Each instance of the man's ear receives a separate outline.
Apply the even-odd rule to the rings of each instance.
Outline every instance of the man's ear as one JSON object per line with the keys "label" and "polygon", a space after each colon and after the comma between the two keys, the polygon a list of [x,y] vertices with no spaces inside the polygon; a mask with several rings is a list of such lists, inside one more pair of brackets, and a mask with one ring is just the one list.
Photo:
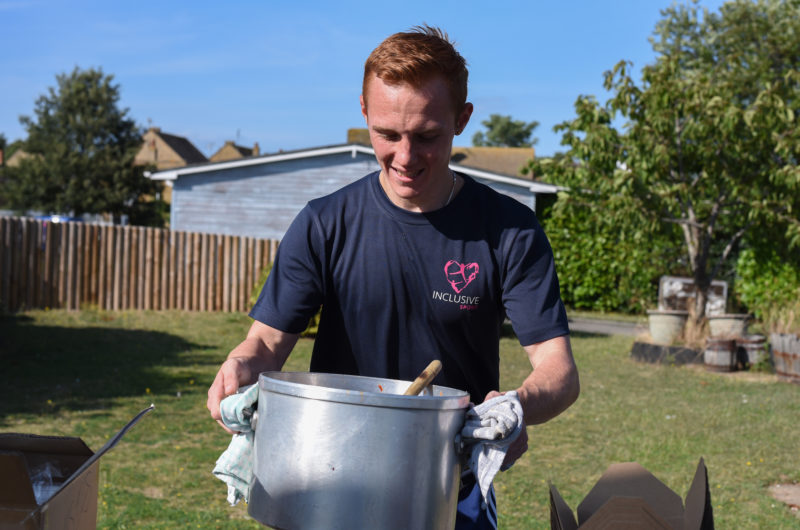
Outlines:
{"label": "man's ear", "polygon": [[361,109],[361,112],[366,122],[367,118],[367,110],[366,105],[363,94],[362,93],[359,97]]}
{"label": "man's ear", "polygon": [[473,106],[471,103],[467,102],[461,112],[457,118],[456,123],[455,134],[460,135],[468,123],[470,118],[473,111]]}

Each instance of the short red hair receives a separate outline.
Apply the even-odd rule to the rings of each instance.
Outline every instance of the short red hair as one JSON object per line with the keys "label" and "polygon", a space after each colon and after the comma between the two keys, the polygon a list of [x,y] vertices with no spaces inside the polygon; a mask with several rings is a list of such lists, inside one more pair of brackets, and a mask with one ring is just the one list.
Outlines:
{"label": "short red hair", "polygon": [[426,25],[412,27],[408,32],[395,33],[383,41],[370,55],[365,63],[362,94],[366,106],[367,86],[373,75],[390,84],[407,83],[417,88],[433,77],[441,75],[448,86],[455,114],[459,114],[466,105],[468,73],[465,60],[457,51],[444,30]]}

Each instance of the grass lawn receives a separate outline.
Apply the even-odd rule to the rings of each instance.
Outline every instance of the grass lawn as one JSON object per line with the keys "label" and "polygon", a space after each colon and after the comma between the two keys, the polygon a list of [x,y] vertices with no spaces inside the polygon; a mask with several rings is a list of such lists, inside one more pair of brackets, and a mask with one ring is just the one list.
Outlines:
{"label": "grass lawn", "polygon": [[[99,528],[260,528],[247,515],[245,506],[229,507],[225,500],[225,485],[211,475],[211,468],[231,439],[211,421],[205,409],[206,390],[226,353],[243,338],[250,322],[245,315],[162,312],[39,311],[0,317],[0,364],[3,373],[0,394],[0,431],[79,436],[96,450],[137,412],[153,402],[157,406],[100,463]],[[775,482],[800,482],[800,386],[779,382],[769,374],[717,374],[699,368],[646,365],[629,360],[632,337],[611,337],[575,333],[573,347],[581,373],[582,393],[578,402],[562,416],[544,425],[529,428],[530,450],[512,469],[496,478],[501,528],[549,528],[547,483],[552,480],[573,510],[610,463],[637,460],[683,497],[687,491],[701,455],[707,463],[716,526],[720,528],[799,528],[800,521],[787,507],[768,496],[767,487]],[[502,341],[502,389],[514,388],[530,368],[514,337]],[[286,369],[307,370],[312,342],[302,339]]]}

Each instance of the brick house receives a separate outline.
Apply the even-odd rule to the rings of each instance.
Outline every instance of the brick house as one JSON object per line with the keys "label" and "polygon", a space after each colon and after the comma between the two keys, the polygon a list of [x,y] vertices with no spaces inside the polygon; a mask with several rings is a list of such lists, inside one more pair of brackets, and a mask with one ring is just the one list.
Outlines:
{"label": "brick house", "polygon": [[209,160],[186,138],[179,136],[162,132],[158,127],[151,127],[143,136],[143,144],[134,160],[134,165],[153,165],[159,170],[176,168],[198,163],[204,163]]}
{"label": "brick house", "polygon": [[233,160],[260,155],[260,149],[258,143],[255,143],[252,148],[237,145],[232,141],[226,141],[224,145],[215,153],[210,157],[209,161],[213,162],[217,162],[229,160]]}

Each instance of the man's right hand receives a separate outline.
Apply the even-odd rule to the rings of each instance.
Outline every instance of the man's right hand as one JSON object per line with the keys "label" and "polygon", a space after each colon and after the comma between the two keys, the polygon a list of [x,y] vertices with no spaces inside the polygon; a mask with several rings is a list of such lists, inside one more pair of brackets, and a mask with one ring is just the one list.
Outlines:
{"label": "man's right hand", "polygon": [[237,392],[239,387],[257,382],[259,374],[266,371],[277,371],[281,369],[298,339],[300,335],[286,333],[266,325],[258,321],[254,321],[244,341],[231,351],[227,359],[221,366],[208,392],[207,407],[212,417],[229,433],[235,434],[221,423],[220,403],[224,398]]}
{"label": "man's right hand", "polygon": [[212,417],[230,434],[234,434],[234,431],[230,430],[221,422],[220,404],[223,399],[231,395],[236,393],[240,386],[248,385],[258,377],[253,376],[245,358],[235,357],[226,360],[221,366],[213,382],[208,391],[207,407]]}

